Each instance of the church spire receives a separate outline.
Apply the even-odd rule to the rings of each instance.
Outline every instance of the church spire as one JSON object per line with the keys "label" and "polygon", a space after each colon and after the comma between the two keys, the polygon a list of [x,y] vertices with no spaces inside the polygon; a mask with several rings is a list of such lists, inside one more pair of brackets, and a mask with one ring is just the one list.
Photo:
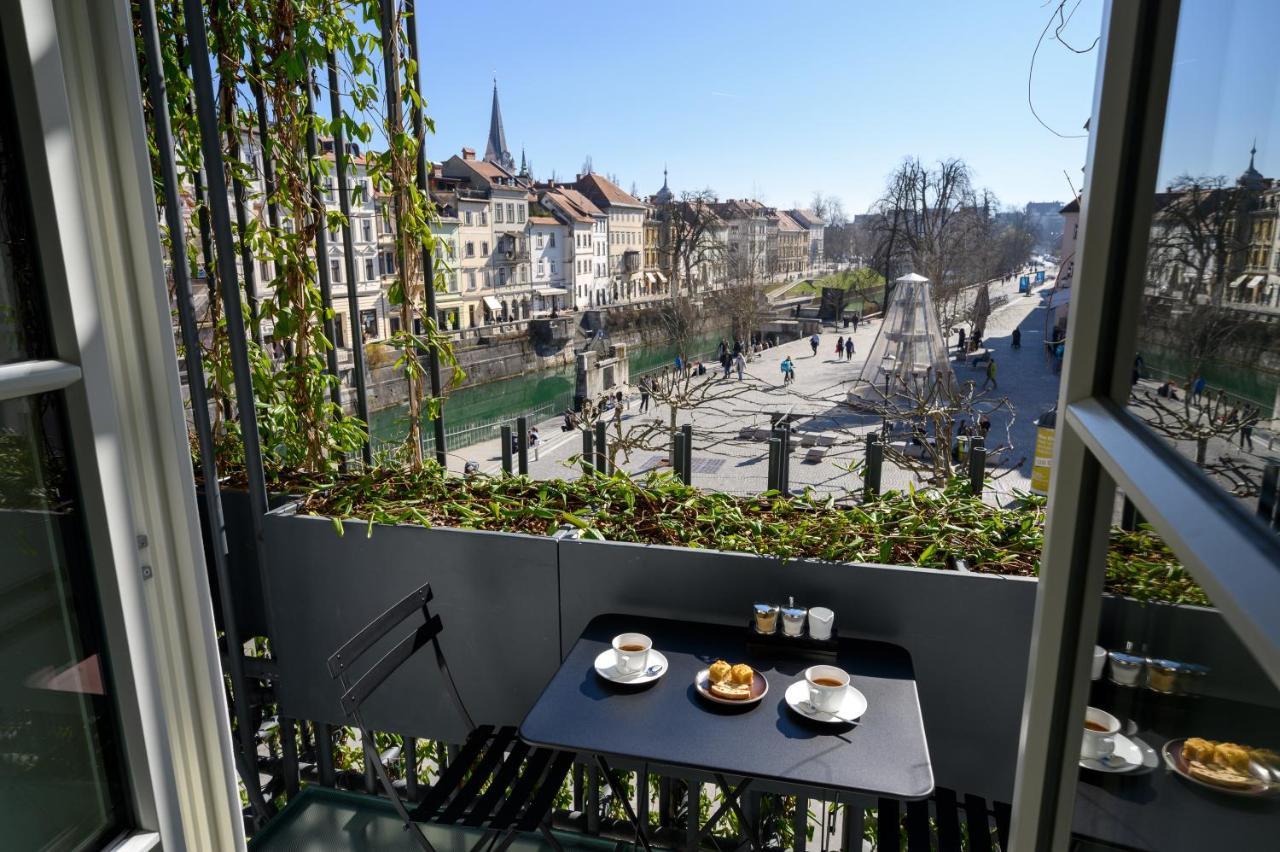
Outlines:
{"label": "church spire", "polygon": [[515,166],[513,157],[507,147],[500,109],[496,78],[495,76],[493,86],[493,92],[490,125],[484,160],[501,166],[509,171],[514,171]]}
{"label": "church spire", "polygon": [[524,177],[529,177],[529,170],[524,147],[522,147],[521,159],[519,176]]}

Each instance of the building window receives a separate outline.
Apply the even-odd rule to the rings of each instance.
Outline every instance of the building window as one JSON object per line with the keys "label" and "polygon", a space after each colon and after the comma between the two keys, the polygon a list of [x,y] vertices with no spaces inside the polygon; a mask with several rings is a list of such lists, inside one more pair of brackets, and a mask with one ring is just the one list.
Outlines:
{"label": "building window", "polygon": [[519,282],[523,284],[526,282],[527,276],[527,270],[526,266],[522,265],[519,268]]}
{"label": "building window", "polygon": [[470,258],[475,256],[475,247],[474,242],[468,241],[465,245],[465,256]]}
{"label": "building window", "polygon": [[521,223],[525,222],[526,218],[526,209],[524,203],[517,204],[518,221]]}
{"label": "building window", "polygon": [[555,248],[556,244],[555,239],[555,233],[551,232],[548,236],[548,247]]}
{"label": "building window", "polygon": [[480,209],[480,225],[488,225],[488,216],[487,209]]}
{"label": "building window", "polygon": [[359,312],[360,323],[362,333],[364,340],[375,340],[379,338],[378,329],[377,313],[376,309],[364,309]]}
{"label": "building window", "polygon": [[391,316],[389,319],[390,334],[394,336],[400,332],[401,328],[401,322],[399,316]]}
{"label": "building window", "polygon": [[330,259],[330,275],[332,283],[341,283],[341,265],[338,259]]}
{"label": "building window", "polygon": [[476,290],[476,278],[474,270],[472,270],[467,272],[467,290]]}
{"label": "building window", "polygon": [[365,243],[372,241],[372,225],[370,221],[366,216],[361,219],[361,235],[362,239]]}
{"label": "building window", "polygon": [[545,277],[545,270],[543,261],[539,260],[537,266],[536,274],[536,278],[541,279]]}
{"label": "building window", "polygon": [[495,224],[500,224],[504,223],[504,213],[502,204],[495,204],[494,211],[494,220]]}
{"label": "building window", "polygon": [[463,216],[464,224],[470,226],[473,222],[473,211],[469,210],[465,210]]}
{"label": "building window", "polygon": [[372,258],[366,258],[364,262],[365,280],[370,281],[375,280],[374,269],[374,262]]}
{"label": "building window", "polygon": [[489,243],[486,241],[482,241],[481,246],[481,255],[486,258],[489,254]]}
{"label": "building window", "polygon": [[538,233],[535,238],[535,248],[540,249],[544,248],[544,237],[542,233]]}
{"label": "building window", "polygon": [[498,283],[499,287],[505,286],[507,282],[506,281],[507,274],[505,268],[500,268],[498,271]]}

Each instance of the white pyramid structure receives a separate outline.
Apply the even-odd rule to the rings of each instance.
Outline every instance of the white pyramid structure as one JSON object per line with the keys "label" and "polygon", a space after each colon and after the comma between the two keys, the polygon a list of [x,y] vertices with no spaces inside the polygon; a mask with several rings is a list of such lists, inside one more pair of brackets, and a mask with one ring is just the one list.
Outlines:
{"label": "white pyramid structure", "polygon": [[924,398],[940,381],[946,386],[954,381],[949,360],[946,338],[938,323],[928,279],[913,272],[897,278],[879,332],[871,348],[867,359],[849,394],[850,403],[860,407],[884,408],[907,407],[910,400]]}

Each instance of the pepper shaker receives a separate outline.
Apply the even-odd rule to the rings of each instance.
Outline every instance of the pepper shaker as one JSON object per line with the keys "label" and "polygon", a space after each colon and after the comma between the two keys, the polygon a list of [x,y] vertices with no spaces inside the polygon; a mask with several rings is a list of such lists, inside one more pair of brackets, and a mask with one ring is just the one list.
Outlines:
{"label": "pepper shaker", "polygon": [[804,627],[808,612],[806,608],[795,606],[794,597],[789,597],[787,606],[781,609],[783,634],[790,637],[799,637],[803,635]]}

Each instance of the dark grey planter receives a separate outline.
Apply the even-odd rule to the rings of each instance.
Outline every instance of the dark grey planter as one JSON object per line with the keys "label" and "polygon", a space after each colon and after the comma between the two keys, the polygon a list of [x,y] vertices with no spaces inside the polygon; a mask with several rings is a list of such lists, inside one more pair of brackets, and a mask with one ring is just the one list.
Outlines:
{"label": "dark grey planter", "polygon": [[[264,599],[257,558],[257,544],[253,532],[248,493],[242,490],[224,488],[220,491],[228,550],[227,563],[237,627],[242,637],[270,636],[269,627],[270,623]],[[209,525],[203,491],[201,487],[197,492],[197,503],[205,552],[205,561],[214,603],[215,624],[220,630],[223,626],[220,592],[214,562],[209,547]],[[278,496],[272,499],[275,505],[288,501],[287,497]]]}
{"label": "dark grey planter", "polygon": [[[449,529],[377,525],[370,536],[368,523],[347,520],[343,537],[337,534],[330,519],[295,515],[291,506],[269,513],[264,522],[272,648],[281,673],[276,690],[282,713],[292,717],[347,725],[339,703],[340,686],[328,676],[327,658],[358,630],[421,584],[430,581],[434,595],[430,610],[442,618],[441,644],[460,693],[477,724],[518,725],[559,665],[559,589],[556,541],[545,537]],[[469,732],[449,698],[432,652],[418,653],[373,694],[365,706],[365,721],[372,729],[460,743]],[[416,616],[369,652],[374,660],[422,622]]]}

